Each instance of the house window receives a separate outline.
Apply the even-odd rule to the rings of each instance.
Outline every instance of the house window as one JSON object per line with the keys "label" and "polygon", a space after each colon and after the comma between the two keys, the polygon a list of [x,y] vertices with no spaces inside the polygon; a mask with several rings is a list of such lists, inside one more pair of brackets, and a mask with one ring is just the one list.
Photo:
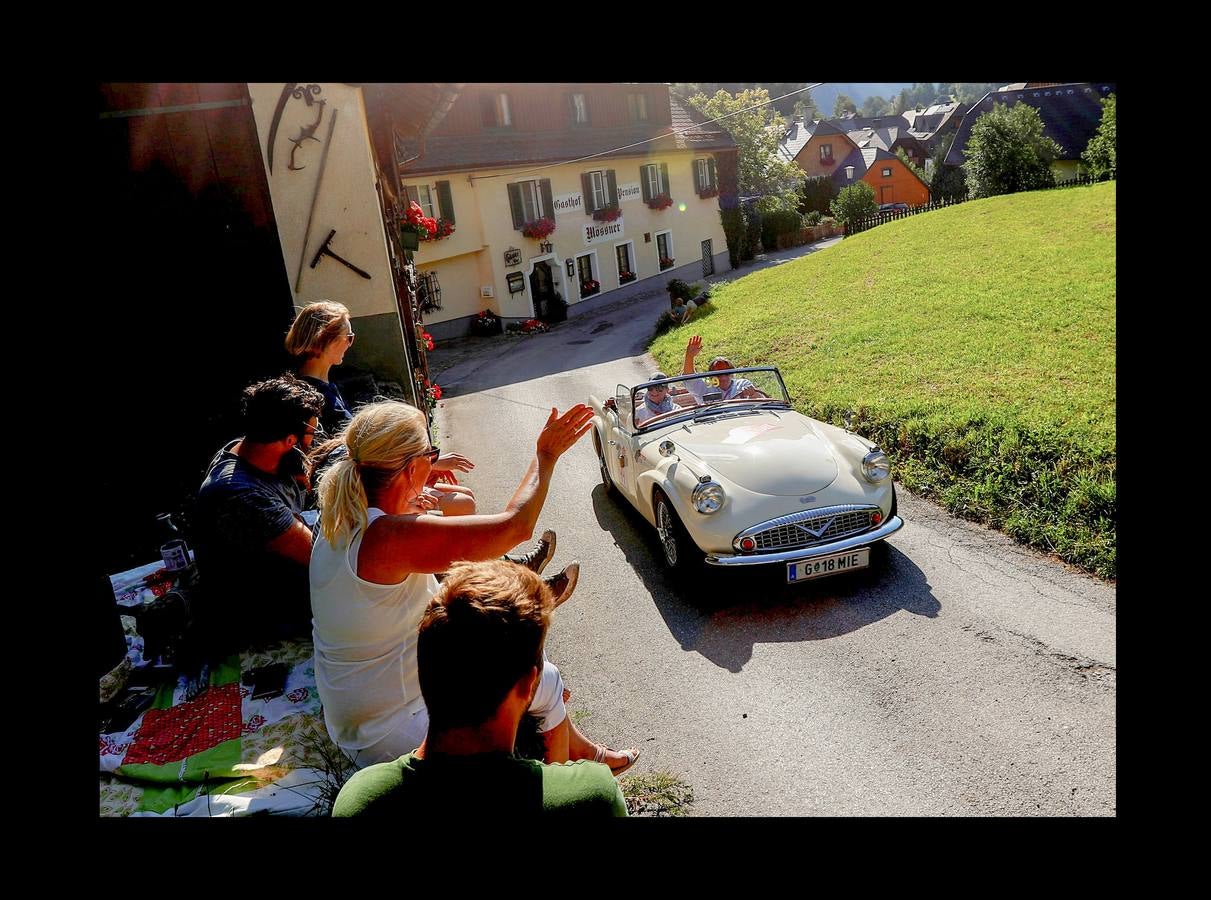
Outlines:
{"label": "house window", "polygon": [[659,268],[662,270],[673,267],[675,261],[674,258],[670,231],[656,233],[656,238]]}
{"label": "house window", "polygon": [[526,181],[517,183],[519,189],[523,221],[530,222],[548,215],[542,203],[542,196],[537,181]]}
{"label": "house window", "polygon": [[576,263],[580,295],[582,299],[593,295],[599,292],[600,286],[598,279],[594,275],[594,255],[592,252],[576,257]]}
{"label": "house window", "polygon": [[408,199],[420,206],[426,217],[437,218],[435,199],[435,192],[431,190],[430,185],[414,185],[405,187]]}
{"label": "house window", "polygon": [[647,188],[649,198],[659,196],[667,192],[661,176],[660,166],[656,164],[641,166],[641,177]]}
{"label": "house window", "polygon": [[716,164],[713,158],[694,159],[695,188],[701,195],[709,191],[718,192]]}
{"label": "house window", "polygon": [[591,185],[591,207],[592,211],[603,209],[608,205],[608,189],[604,171],[594,171],[589,174]]}
{"label": "house window", "polygon": [[616,245],[616,260],[618,271],[619,284],[624,284],[635,280],[636,274],[632,261],[632,242],[628,242]]}
{"label": "house window", "polygon": [[482,124],[486,127],[512,127],[510,110],[509,97],[508,93],[483,93],[481,97],[481,104]]}
{"label": "house window", "polygon": [[583,93],[571,93],[572,120],[574,124],[588,124],[589,120],[586,95]]}
{"label": "house window", "polygon": [[892,170],[890,167],[882,168],[882,177],[892,177]]}
{"label": "house window", "polygon": [[820,161],[823,163],[831,163],[833,160],[833,153],[831,144],[822,144],[819,149],[820,157]]}
{"label": "house window", "polygon": [[648,114],[645,94],[633,94],[628,94],[628,108],[631,122],[644,122],[648,121]]}

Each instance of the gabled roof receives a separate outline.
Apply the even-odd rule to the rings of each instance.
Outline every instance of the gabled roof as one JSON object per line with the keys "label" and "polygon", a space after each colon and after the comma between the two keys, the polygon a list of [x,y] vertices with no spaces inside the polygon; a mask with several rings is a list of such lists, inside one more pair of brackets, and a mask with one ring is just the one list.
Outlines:
{"label": "gabled roof", "polygon": [[1078,160],[1099,125],[1102,112],[1101,100],[1115,92],[1116,83],[1092,83],[1070,83],[1052,87],[990,92],[974,105],[963,118],[944,163],[951,166],[961,165],[965,160],[964,152],[973,127],[979,116],[992,110],[994,104],[1012,106],[1023,102],[1037,109],[1044,124],[1044,134],[1057,142],[1063,151],[1057,159]]}
{"label": "gabled roof", "polygon": [[807,123],[795,120],[791,122],[786,128],[783,135],[780,139],[778,147],[778,154],[788,161],[792,161],[811,138],[816,123]]}
{"label": "gabled roof", "polygon": [[[401,167],[406,175],[554,163],[600,154],[600,159],[640,156],[676,150],[703,151],[736,149],[735,141],[717,124],[702,124],[705,118],[670,96],[671,126],[644,124],[613,128],[562,129],[544,132],[528,132],[429,137],[426,142],[400,141],[400,159],[411,160]],[[646,139],[650,142],[631,146]]]}

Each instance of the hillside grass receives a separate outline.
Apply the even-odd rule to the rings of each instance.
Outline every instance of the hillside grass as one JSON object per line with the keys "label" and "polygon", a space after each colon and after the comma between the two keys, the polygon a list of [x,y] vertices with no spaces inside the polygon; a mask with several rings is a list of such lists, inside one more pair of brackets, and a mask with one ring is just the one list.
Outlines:
{"label": "hillside grass", "polygon": [[690,323],[653,339],[650,349],[666,372],[680,371],[688,334],[703,335],[702,364],[719,353],[737,365],[777,364],[800,412],[839,425],[850,410],[854,430],[879,443],[893,459],[895,476],[913,492],[934,499],[956,515],[991,525],[1101,577],[1116,578],[1116,182],[977,200],[881,225],[824,251],[713,287],[711,308]]}

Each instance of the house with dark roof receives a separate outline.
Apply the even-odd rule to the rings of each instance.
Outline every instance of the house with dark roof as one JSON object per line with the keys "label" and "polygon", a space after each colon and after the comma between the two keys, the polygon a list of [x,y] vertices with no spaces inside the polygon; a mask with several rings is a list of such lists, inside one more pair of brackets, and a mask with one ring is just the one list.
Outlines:
{"label": "house with dark roof", "polygon": [[402,141],[397,149],[403,190],[430,217],[454,223],[454,233],[420,243],[414,254],[426,300],[421,305],[428,331],[438,338],[465,333],[473,316],[486,307],[508,322],[547,317],[564,303],[573,316],[677,278],[691,282],[730,266],[719,213],[721,201],[736,203],[736,145],[729,135],[671,97],[666,84],[536,83],[467,84],[438,126],[419,141]]}
{"label": "house with dark roof", "polygon": [[862,148],[857,148],[840,161],[831,177],[835,187],[835,193],[860,181],[865,181],[874,189],[876,201],[881,204],[901,201],[911,206],[918,206],[929,202],[929,189],[920,178],[893,153],[880,147],[869,146]]}
{"label": "house with dark roof", "polygon": [[869,125],[859,130],[851,130],[846,134],[859,149],[872,148],[886,150],[895,156],[898,149],[903,149],[910,160],[915,165],[923,169],[928,156],[924,144],[913,135],[906,126],[905,120],[899,117],[893,117],[898,124],[873,126]]}
{"label": "house with dark roof", "polygon": [[798,165],[809,176],[830,176],[834,173],[836,162],[859,148],[843,128],[826,119],[808,123],[797,121],[791,123],[779,145],[778,153],[785,159]]}
{"label": "house with dark roof", "polygon": [[1022,88],[1011,85],[987,94],[976,103],[964,117],[944,162],[947,166],[960,166],[966,161],[965,152],[972,129],[980,116],[992,110],[995,103],[1009,106],[1025,103],[1037,109],[1044,126],[1044,134],[1055,140],[1062,150],[1052,167],[1057,179],[1073,178],[1083,170],[1080,156],[1100,124],[1102,112],[1101,100],[1115,92],[1115,83],[1095,82],[1032,86],[1025,82]]}

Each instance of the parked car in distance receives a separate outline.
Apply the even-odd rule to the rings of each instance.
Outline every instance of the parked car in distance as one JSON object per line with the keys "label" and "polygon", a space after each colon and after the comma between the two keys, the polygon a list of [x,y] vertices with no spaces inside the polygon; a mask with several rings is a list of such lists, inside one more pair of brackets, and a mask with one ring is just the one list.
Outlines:
{"label": "parked car in distance", "polygon": [[[625,497],[654,528],[667,570],[688,576],[716,568],[780,567],[788,584],[871,566],[871,548],[901,528],[888,458],[876,445],[856,434],[795,412],[777,367],[750,367],[645,382],[633,387],[618,384],[615,396],[602,401],[592,396],[594,445],[605,490]],[[727,400],[716,379],[730,373],[742,389]],[[662,388],[655,409],[646,403],[651,388]]]}
{"label": "parked car in distance", "polygon": [[879,213],[898,211],[906,211],[910,209],[909,205],[904,202],[892,202],[879,205]]}

